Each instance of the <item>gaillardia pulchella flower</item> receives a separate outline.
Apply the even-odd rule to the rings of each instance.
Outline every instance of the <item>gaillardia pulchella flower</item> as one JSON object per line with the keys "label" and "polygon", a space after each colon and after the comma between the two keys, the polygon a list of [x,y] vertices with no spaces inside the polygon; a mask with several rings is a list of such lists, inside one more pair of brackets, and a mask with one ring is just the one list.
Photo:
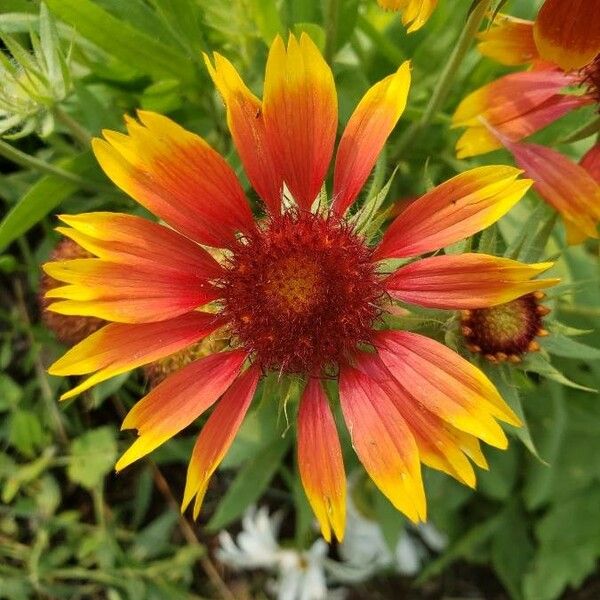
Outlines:
{"label": "gaillardia pulchella flower", "polygon": [[[51,263],[44,268],[67,285],[51,291],[57,313],[99,316],[112,322],[64,355],[49,370],[56,375],[91,375],[62,398],[68,398],[109,377],[179,351],[224,327],[230,330],[230,348],[193,361],[163,381],[134,406],[122,424],[140,435],[117,463],[118,471],[160,446],[219,400],[199,435],[189,466],[183,508],[195,499],[194,512],[197,516],[210,478],[232,442],[264,374],[273,372],[305,381],[298,413],[298,460],[303,484],[326,538],[343,537],[346,488],[341,448],[324,382],[335,383],[353,445],[367,472],[392,503],[415,522],[427,518],[420,460],[473,486],[476,478],[470,460],[485,467],[479,439],[503,449],[508,441],[496,419],[518,426],[519,421],[490,382],[476,367],[442,344],[412,332],[384,330],[382,317],[395,301],[449,310],[474,309],[502,303],[555,282],[531,279],[549,268],[550,263],[528,264],[482,254],[442,255],[411,261],[390,273],[390,259],[409,259],[439,250],[486,227],[508,211],[531,185],[516,168],[489,166],[466,172],[424,194],[395,219],[375,247],[356,231],[348,214],[404,108],[411,76],[408,63],[369,89],[351,116],[338,144],[330,203],[321,190],[333,155],[338,118],[333,74],[308,36],[275,39],[269,53],[262,101],[250,92],[230,62],[218,54],[206,65],[226,105],[229,129],[250,182],[264,202],[267,215],[256,219],[232,168],[204,140],[158,114],[140,111],[137,120],[127,119],[128,135],[108,131],[92,145],[101,165],[111,180],[171,227],[126,214],[98,213],[63,216],[63,232],[98,258]],[[216,260],[205,247],[223,248]]]}
{"label": "gaillardia pulchella flower", "polygon": [[461,320],[461,330],[470,351],[474,353],[480,353],[491,363],[505,362],[520,363],[524,354],[537,351],[541,348],[535,338],[548,336],[548,332],[543,325],[543,317],[550,313],[550,309],[539,302],[546,296],[542,291],[536,291],[502,304],[480,309],[462,311]]}
{"label": "gaillardia pulchella flower", "polygon": [[530,65],[530,69],[505,75],[467,95],[458,106],[453,116],[453,127],[467,128],[456,144],[457,155],[463,158],[485,153],[501,147],[502,143],[487,125],[495,129],[514,143],[535,133],[573,111],[591,104],[600,107],[600,12],[586,0],[575,0],[571,2],[548,0],[540,10],[535,22],[514,18],[507,15],[496,15],[489,29],[478,34],[479,40],[478,48],[481,53],[505,65]]}

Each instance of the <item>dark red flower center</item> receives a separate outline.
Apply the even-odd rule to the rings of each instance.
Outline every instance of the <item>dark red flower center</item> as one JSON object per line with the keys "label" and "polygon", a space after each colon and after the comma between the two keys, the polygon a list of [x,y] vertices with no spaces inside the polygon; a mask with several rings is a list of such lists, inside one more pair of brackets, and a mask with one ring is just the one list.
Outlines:
{"label": "dark red flower center", "polygon": [[583,68],[581,72],[582,76],[582,83],[587,89],[590,96],[594,99],[598,106],[598,110],[600,111],[600,54],[590,64]]}
{"label": "dark red flower center", "polygon": [[490,361],[495,362],[508,360],[519,363],[524,352],[539,350],[539,345],[535,340],[536,336],[548,335],[543,328],[542,317],[549,312],[548,308],[537,303],[545,296],[540,292],[535,292],[518,298],[510,302],[487,308],[464,311],[462,318],[462,331],[469,349],[474,352],[481,353]]}
{"label": "dark red flower center", "polygon": [[380,312],[378,304],[384,293],[371,258],[371,251],[361,238],[343,221],[331,216],[325,217],[302,212],[285,214],[270,219],[265,226],[250,236],[240,240],[226,266],[227,274],[222,281],[224,303],[223,314],[229,318],[233,336],[264,369],[295,373],[319,373],[334,369],[342,358],[350,354],[361,344],[368,344],[372,339],[373,325]]}

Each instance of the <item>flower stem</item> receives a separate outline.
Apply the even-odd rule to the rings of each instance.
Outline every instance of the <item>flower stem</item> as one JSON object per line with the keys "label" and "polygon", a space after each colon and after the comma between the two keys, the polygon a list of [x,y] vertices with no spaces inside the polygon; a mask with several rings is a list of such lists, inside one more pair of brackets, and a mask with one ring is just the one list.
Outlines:
{"label": "flower stem", "polygon": [[58,106],[55,106],[52,111],[56,119],[68,129],[74,139],[78,141],[82,148],[89,148],[92,135],[81,125],[67,113]]}
{"label": "flower stem", "polygon": [[473,8],[467,19],[448,61],[443,69],[421,118],[411,124],[401,137],[394,151],[394,157],[399,158],[407,147],[411,145],[418,133],[430,124],[445,101],[452,87],[455,78],[465,56],[470,48],[472,42],[480,27],[483,20],[491,5],[491,0],[480,0],[478,4]]}
{"label": "flower stem", "polygon": [[398,66],[406,59],[406,55],[380,31],[369,22],[364,16],[359,14],[357,21],[357,25],[361,32],[366,35],[377,49],[378,52],[384,56],[393,64]]}
{"label": "flower stem", "polygon": [[325,25],[326,40],[325,43],[325,59],[330,66],[332,63],[336,48],[340,2],[339,0],[327,0],[326,18]]}

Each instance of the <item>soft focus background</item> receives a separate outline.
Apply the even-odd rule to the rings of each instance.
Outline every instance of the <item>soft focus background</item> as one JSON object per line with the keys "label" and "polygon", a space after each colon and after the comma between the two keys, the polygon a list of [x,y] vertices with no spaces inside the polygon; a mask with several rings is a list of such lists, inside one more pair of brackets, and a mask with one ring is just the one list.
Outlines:
{"label": "soft focus background", "polygon": [[[58,243],[56,213],[116,210],[141,214],[139,208],[106,180],[89,151],[89,139],[103,128],[121,129],[123,115],[140,107],[161,112],[203,136],[241,170],[227,131],[223,108],[202,63],[201,52],[216,50],[232,59],[252,89],[260,94],[267,48],[276,33],[307,31],[333,62],[342,125],[366,89],[409,57],[414,67],[408,107],[369,183],[380,189],[398,165],[387,202],[404,202],[464,169],[480,164],[513,163],[509,154],[500,151],[469,161],[456,160],[453,147],[459,134],[449,128],[451,113],[464,95],[508,70],[472,50],[463,62],[444,105],[427,126],[408,128],[419,120],[471,7],[471,0],[441,0],[431,20],[419,32],[407,35],[397,14],[380,10],[374,0],[231,0],[46,0],[0,0],[1,64],[0,133],[0,598],[170,600],[194,598],[314,598],[326,597],[363,599],[464,598],[545,600],[600,598],[600,576],[595,569],[600,552],[600,403],[593,389],[600,384],[600,348],[600,339],[593,332],[600,322],[597,242],[565,249],[561,227],[552,230],[553,214],[532,192],[496,226],[469,242],[502,255],[507,247],[519,248],[522,260],[557,258],[562,284],[551,294],[550,337],[526,369],[484,365],[509,402],[524,411],[528,427],[512,436],[508,452],[485,449],[492,469],[480,473],[476,492],[439,473],[425,469],[430,518],[427,528],[412,529],[360,472],[345,439],[352,501],[346,544],[328,549],[321,543],[297,476],[292,437],[280,397],[274,399],[267,380],[209,492],[198,524],[180,516],[178,506],[196,427],[189,430],[117,477],[112,470],[117,455],[130,443],[131,433],[117,431],[123,414],[145,391],[154,373],[137,372],[105,382],[71,403],[58,405],[57,398],[70,382],[49,376],[44,369],[65,349],[40,316],[40,267]],[[593,117],[593,108],[573,114],[534,137],[577,159],[592,144],[591,138],[564,145],[559,144]],[[413,314],[405,324],[457,345],[455,316],[431,311]],[[501,10],[517,16],[534,17],[538,0],[507,0]],[[337,27],[331,21],[337,5]]]}

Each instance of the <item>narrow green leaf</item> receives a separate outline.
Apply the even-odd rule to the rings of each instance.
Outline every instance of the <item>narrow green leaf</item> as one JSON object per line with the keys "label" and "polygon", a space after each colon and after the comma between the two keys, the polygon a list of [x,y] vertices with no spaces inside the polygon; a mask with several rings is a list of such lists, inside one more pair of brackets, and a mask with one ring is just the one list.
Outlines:
{"label": "narrow green leaf", "polygon": [[220,501],[214,514],[207,525],[207,529],[214,532],[225,527],[242,515],[246,508],[258,500],[275,474],[291,442],[291,435],[277,439],[265,448],[263,452],[248,462],[240,469],[225,495]]}
{"label": "narrow green leaf", "polygon": [[543,339],[541,343],[544,348],[550,353],[559,356],[578,359],[591,360],[600,360],[600,349],[586,345],[571,339],[568,337],[559,333],[553,333],[548,337]]}
{"label": "narrow green leaf", "polygon": [[512,380],[511,376],[513,367],[506,365],[499,367],[487,363],[483,365],[483,370],[494,384],[503,398],[523,423],[522,427],[515,427],[508,425],[504,426],[516,436],[537,459],[542,460],[539,455],[531,435],[530,429],[523,408],[519,390],[516,384]]}
{"label": "narrow green leaf", "polygon": [[54,22],[45,4],[42,2],[40,6],[40,42],[50,82],[54,84],[62,79],[62,73],[59,56],[60,54],[60,43]]}
{"label": "narrow green leaf", "polygon": [[567,378],[567,377],[552,365],[540,354],[530,354],[520,366],[526,372],[533,372],[565,386],[590,392],[597,392],[597,390],[576,383]]}
{"label": "narrow green leaf", "polygon": [[[5,217],[0,224],[0,252],[4,250],[9,244],[27,231],[74,193],[79,188],[77,184],[52,175],[41,178],[31,187]],[[97,171],[97,166],[89,151],[73,158],[63,159],[56,164],[61,168],[81,176],[89,176]]]}
{"label": "narrow green leaf", "polygon": [[541,221],[546,218],[550,211],[547,205],[540,201],[534,209],[529,211],[529,215],[525,222],[519,225],[515,236],[510,242],[505,252],[507,258],[517,259],[524,245],[532,231],[536,231]]}
{"label": "narrow green leaf", "polygon": [[556,223],[559,214],[554,211],[549,211],[537,230],[534,234],[527,237],[522,247],[518,257],[523,262],[537,262],[541,260],[544,254],[546,246]]}
{"label": "narrow green leaf", "polygon": [[194,68],[185,55],[145,34],[110,14],[90,0],[47,0],[48,6],[56,16],[73,27],[81,35],[98,46],[106,52],[130,66],[157,79],[177,77],[183,81],[193,82],[196,76]]}

